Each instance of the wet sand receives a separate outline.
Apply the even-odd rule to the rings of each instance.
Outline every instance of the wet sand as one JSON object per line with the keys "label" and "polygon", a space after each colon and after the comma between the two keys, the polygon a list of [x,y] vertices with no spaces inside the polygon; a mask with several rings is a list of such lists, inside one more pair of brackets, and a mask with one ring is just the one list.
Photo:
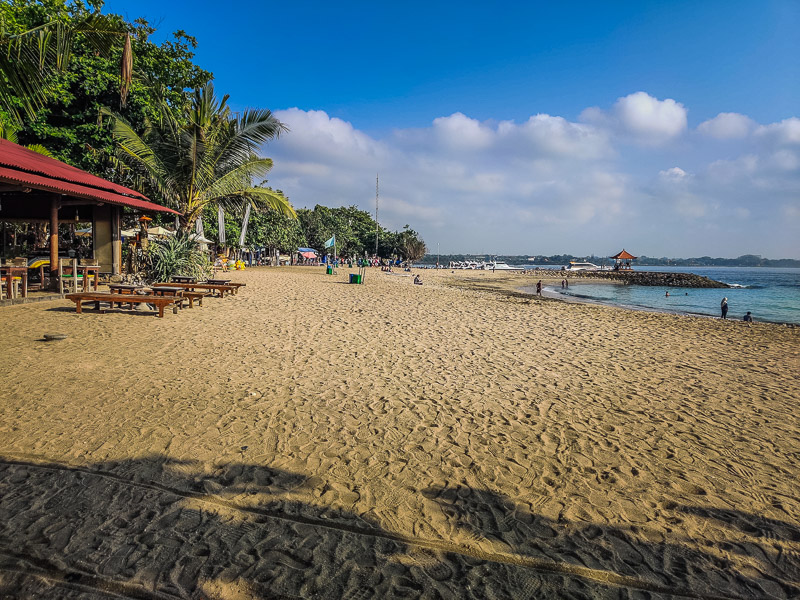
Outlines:
{"label": "wet sand", "polygon": [[[787,598],[800,596],[800,420],[797,415],[800,328],[643,312],[533,298],[513,291],[522,275],[420,271],[425,285],[415,287],[406,273],[367,272],[365,285],[346,285],[348,270],[327,277],[320,268],[260,268],[229,274],[248,285],[237,295],[159,319],[145,312],[75,313],[71,301],[0,307],[0,597],[39,598],[672,598]],[[51,331],[69,334],[64,341],[40,341]]]}

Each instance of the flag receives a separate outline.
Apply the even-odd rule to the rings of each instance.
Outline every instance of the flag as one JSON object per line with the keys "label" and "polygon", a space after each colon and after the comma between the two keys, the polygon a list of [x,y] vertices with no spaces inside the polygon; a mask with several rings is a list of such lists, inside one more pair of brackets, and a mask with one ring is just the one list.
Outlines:
{"label": "flag", "polygon": [[335,245],[335,233],[330,239],[325,242],[324,247],[327,248],[331,247]]}
{"label": "flag", "polygon": [[224,212],[222,207],[218,205],[218,234],[219,244],[224,246],[226,241],[225,232],[224,216]]}
{"label": "flag", "polygon": [[239,241],[239,246],[243,246],[245,237],[247,232],[248,222],[249,221],[251,205],[248,203],[246,206],[245,214],[243,220]]}

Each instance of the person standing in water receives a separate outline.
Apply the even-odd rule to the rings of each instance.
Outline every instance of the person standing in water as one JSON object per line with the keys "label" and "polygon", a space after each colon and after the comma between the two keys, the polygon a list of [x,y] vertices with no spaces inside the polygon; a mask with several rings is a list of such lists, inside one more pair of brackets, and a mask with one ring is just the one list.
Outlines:
{"label": "person standing in water", "polygon": [[724,297],[721,302],[721,318],[723,319],[727,319],[728,306],[727,297]]}

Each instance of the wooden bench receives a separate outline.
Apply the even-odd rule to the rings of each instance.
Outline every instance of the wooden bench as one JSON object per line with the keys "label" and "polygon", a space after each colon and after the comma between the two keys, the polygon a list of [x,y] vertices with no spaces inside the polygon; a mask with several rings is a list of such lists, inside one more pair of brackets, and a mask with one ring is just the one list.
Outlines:
{"label": "wooden bench", "polygon": [[198,304],[202,306],[204,296],[211,295],[212,292],[208,291],[198,292],[186,289],[176,285],[158,285],[151,288],[152,294],[159,296],[170,296],[176,298],[176,305],[183,309],[183,301],[188,299],[189,307],[193,309],[194,301],[198,299]]}
{"label": "wooden bench", "polygon": [[158,317],[163,318],[164,314],[164,310],[166,306],[173,305],[173,313],[177,313],[178,307],[176,303],[183,300],[179,297],[129,294],[120,294],[93,292],[80,292],[65,295],[66,299],[70,300],[76,303],[76,312],[80,314],[82,311],[82,303],[95,303],[95,308],[99,311],[101,302],[109,302],[109,308],[113,309],[115,303],[120,305],[120,307],[124,304],[139,304],[143,303],[155,305],[158,311]]}
{"label": "wooden bench", "polygon": [[210,292],[202,292],[187,290],[183,291],[183,298],[189,300],[189,308],[193,308],[193,304],[196,299],[202,308],[204,297],[210,295]]}
{"label": "wooden bench", "polygon": [[229,280],[223,279],[209,279],[204,283],[215,285],[225,285],[234,287],[234,294],[238,293],[239,288],[247,285],[244,283],[233,282]]}
{"label": "wooden bench", "polygon": [[156,283],[151,286],[152,288],[165,287],[180,287],[186,290],[193,291],[200,290],[217,291],[221,297],[227,292],[230,294],[235,293],[236,286],[228,285],[201,283]]}
{"label": "wooden bench", "polygon": [[[121,284],[108,284],[111,293],[122,294],[136,294],[140,291],[161,296],[179,296],[188,301],[189,308],[193,308],[194,302],[197,299],[199,306],[203,306],[203,297],[213,294],[209,291],[201,292],[196,292],[173,286],[166,286],[151,288],[144,286]],[[183,302],[178,302],[176,298],[176,304],[183,309]],[[180,293],[175,293],[176,289],[180,289]]]}

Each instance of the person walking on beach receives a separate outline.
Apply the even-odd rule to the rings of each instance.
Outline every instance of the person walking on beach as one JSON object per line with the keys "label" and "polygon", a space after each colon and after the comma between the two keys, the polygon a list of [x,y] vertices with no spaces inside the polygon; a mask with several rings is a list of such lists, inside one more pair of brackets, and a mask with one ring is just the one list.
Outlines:
{"label": "person walking on beach", "polygon": [[728,306],[727,297],[724,297],[721,302],[721,318],[723,319],[727,319]]}
{"label": "person walking on beach", "polygon": [[536,285],[536,292],[538,296],[541,296],[542,294],[542,282],[543,281],[539,280]]}

